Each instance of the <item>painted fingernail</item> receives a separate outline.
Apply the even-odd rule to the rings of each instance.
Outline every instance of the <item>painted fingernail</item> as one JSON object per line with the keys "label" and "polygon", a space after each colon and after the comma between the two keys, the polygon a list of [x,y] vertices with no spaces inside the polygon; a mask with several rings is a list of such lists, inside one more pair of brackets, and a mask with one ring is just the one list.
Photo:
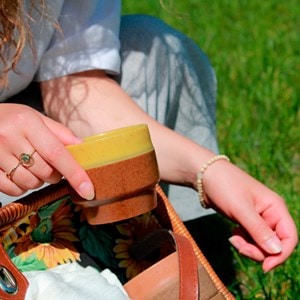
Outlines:
{"label": "painted fingernail", "polygon": [[274,236],[265,241],[265,245],[269,252],[275,254],[280,253],[282,250],[282,245],[280,241],[277,236]]}
{"label": "painted fingernail", "polygon": [[93,185],[89,182],[83,182],[79,187],[79,191],[81,196],[86,199],[89,200],[95,199],[94,198],[95,196],[94,189]]}

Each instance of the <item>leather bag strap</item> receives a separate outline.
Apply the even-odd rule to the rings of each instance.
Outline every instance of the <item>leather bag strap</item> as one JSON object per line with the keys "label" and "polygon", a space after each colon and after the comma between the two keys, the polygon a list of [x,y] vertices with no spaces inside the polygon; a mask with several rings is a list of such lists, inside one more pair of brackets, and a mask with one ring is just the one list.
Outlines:
{"label": "leather bag strap", "polygon": [[[192,245],[186,237],[166,230],[159,230],[158,235],[159,240],[164,236],[168,238],[172,237],[175,243],[177,251],[171,254],[144,271],[129,281],[124,286],[129,296],[132,300],[153,299],[158,299],[165,300],[169,299],[192,300],[197,300],[200,298],[199,289],[198,262]],[[143,241],[145,251],[151,246]],[[156,246],[153,241],[149,244],[153,244],[154,249]],[[144,252],[142,246],[139,251]]]}
{"label": "leather bag strap", "polygon": [[198,269],[198,265],[196,256],[193,249],[192,245],[187,238],[181,235],[173,233],[173,234],[177,249],[178,257],[179,270],[180,288],[180,292],[179,290],[181,300],[199,300],[199,292]]}

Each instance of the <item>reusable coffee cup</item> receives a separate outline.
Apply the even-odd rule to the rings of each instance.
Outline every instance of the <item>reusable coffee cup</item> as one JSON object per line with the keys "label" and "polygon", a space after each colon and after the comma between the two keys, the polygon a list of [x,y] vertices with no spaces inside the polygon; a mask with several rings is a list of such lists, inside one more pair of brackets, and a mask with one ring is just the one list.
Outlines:
{"label": "reusable coffee cup", "polygon": [[72,194],[74,202],[82,207],[84,213],[87,219],[90,224],[102,224],[109,223],[133,217],[151,210],[157,205],[155,188],[159,180],[159,172],[155,152],[151,140],[147,125],[140,124],[109,131],[85,138],[83,143],[67,146],[67,148],[78,163],[85,169],[94,185],[95,191],[95,198],[92,200],[87,200],[82,198],[73,190]]}

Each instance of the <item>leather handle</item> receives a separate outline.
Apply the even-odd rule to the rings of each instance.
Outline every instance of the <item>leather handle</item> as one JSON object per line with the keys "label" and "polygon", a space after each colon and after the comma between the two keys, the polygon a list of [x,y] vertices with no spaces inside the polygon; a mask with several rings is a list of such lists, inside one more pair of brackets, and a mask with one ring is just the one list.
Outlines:
{"label": "leather handle", "polygon": [[192,245],[187,238],[179,234],[173,233],[173,235],[176,245],[178,256],[179,269],[180,289],[179,293],[180,297],[180,300],[194,300],[192,299],[199,300],[199,289],[198,264],[196,256]]}
{"label": "leather handle", "polygon": [[198,300],[200,296],[200,286],[198,272],[198,261],[192,245],[189,239],[182,235],[174,233],[165,229],[160,229],[155,231],[154,231],[140,241],[134,250],[142,255],[146,253],[146,255],[159,247],[162,241],[171,238],[175,243],[177,251],[164,258],[141,273],[126,283],[124,287],[129,296],[133,300],[152,300],[156,299],[167,300],[171,299],[190,300]]}
{"label": "leather handle", "polygon": [[25,297],[28,286],[28,281],[24,276],[15,266],[8,256],[1,243],[0,244],[0,300],[17,300],[24,299]]}

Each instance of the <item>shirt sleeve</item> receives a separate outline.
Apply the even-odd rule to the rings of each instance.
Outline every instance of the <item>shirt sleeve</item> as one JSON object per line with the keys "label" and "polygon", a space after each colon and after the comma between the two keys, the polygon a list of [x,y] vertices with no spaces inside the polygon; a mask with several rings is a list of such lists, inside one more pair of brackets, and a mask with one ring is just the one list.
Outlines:
{"label": "shirt sleeve", "polygon": [[121,10],[121,5],[120,0],[91,0],[87,1],[81,0],[66,0],[64,4],[58,20],[60,26],[60,30],[56,30],[48,48],[43,55],[36,77],[36,81],[42,81],[80,72],[95,69],[104,70],[110,74],[118,74],[120,69],[120,56],[119,52],[120,48],[119,33]]}

